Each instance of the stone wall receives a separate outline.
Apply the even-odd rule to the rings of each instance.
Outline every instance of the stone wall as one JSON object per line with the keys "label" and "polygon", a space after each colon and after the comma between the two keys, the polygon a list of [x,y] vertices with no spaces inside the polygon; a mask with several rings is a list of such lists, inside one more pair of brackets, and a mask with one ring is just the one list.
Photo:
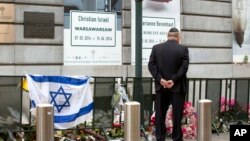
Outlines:
{"label": "stone wall", "polygon": [[[79,75],[102,76],[112,76],[133,77],[135,74],[135,66],[131,65],[131,10],[131,0],[123,0],[122,36],[123,40],[122,45],[122,65],[108,66],[63,66],[63,27],[64,19],[63,0],[0,0],[3,3],[14,3],[16,7],[16,17],[14,23],[9,23],[15,25],[15,36],[14,43],[8,44],[0,44],[0,75],[24,75],[24,72],[32,73],[66,75]],[[238,65],[232,63],[232,28],[231,14],[232,16],[231,0],[181,0],[181,21],[182,43],[189,47],[190,55],[190,67],[188,73],[188,77],[193,78],[220,78],[243,77],[250,77],[250,69],[249,65]],[[54,39],[31,39],[23,37],[24,32],[23,11],[46,12],[53,12],[55,15],[55,27],[54,25],[55,34]],[[147,66],[143,66],[143,76],[147,77],[151,76],[148,71]]]}
{"label": "stone wall", "polygon": [[[15,4],[15,15],[14,22],[6,24],[14,25],[14,34],[13,32],[14,39],[14,43],[0,43],[0,75],[7,75],[11,76],[16,75],[24,75],[25,72],[35,73],[39,73],[60,74],[60,69],[63,62],[63,31],[64,15],[63,0],[16,0],[14,1],[0,0],[0,3],[11,4]],[[24,12],[31,12],[54,13],[54,38],[24,38]]]}

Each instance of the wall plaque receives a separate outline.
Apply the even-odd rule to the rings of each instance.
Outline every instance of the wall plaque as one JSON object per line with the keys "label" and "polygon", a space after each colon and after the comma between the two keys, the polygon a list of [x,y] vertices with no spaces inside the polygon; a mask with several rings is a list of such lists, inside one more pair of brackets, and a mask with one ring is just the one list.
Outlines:
{"label": "wall plaque", "polygon": [[13,4],[6,4],[0,3],[0,22],[14,22],[15,16],[15,5]]}
{"label": "wall plaque", "polygon": [[24,12],[24,38],[54,38],[54,13],[50,13],[36,12]]}
{"label": "wall plaque", "polygon": [[0,43],[14,43],[14,25],[8,24],[0,24]]}

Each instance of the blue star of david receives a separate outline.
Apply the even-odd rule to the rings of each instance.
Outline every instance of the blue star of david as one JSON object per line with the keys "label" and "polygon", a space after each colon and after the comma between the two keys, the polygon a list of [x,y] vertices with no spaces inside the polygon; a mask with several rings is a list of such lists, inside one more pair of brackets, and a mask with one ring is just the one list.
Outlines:
{"label": "blue star of david", "polygon": [[[58,112],[60,113],[63,108],[66,107],[70,107],[69,99],[71,98],[72,94],[70,93],[65,93],[65,92],[62,86],[61,87],[56,92],[50,91],[50,95],[52,99],[51,99],[50,103],[54,105]],[[61,95],[63,96],[60,96]]]}

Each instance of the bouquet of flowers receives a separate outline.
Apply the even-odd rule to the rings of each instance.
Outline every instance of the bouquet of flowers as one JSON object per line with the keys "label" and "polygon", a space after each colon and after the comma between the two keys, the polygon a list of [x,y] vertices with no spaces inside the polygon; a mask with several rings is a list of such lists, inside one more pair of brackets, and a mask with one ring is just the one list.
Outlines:
{"label": "bouquet of flowers", "polygon": [[245,109],[243,108],[239,105],[235,99],[231,99],[227,100],[226,99],[225,97],[221,97],[220,104],[220,111],[218,115],[218,117],[224,121],[229,121],[227,122],[233,121],[235,120],[235,116],[243,112],[247,112],[243,110]]}
{"label": "bouquet of flowers", "polygon": [[220,109],[218,113],[216,113],[215,118],[213,122],[216,129],[220,132],[228,132],[230,127],[230,124],[235,122],[237,114],[238,115],[247,112],[247,108],[242,108],[235,99],[228,99],[227,101],[226,97],[221,97],[219,103]]}
{"label": "bouquet of flowers", "polygon": [[[185,102],[184,106],[182,124],[182,128],[183,138],[186,139],[195,139],[197,136],[197,115],[194,107],[192,106],[191,102]],[[166,124],[166,131],[168,135],[171,135],[173,131],[173,121],[172,106],[170,106],[167,112],[165,124]],[[153,115],[151,117],[151,124],[154,124],[155,122],[155,115],[153,112]]]}
{"label": "bouquet of flowers", "polygon": [[[197,136],[197,116],[195,110],[196,109],[192,106],[191,102],[185,102],[184,106],[183,115],[182,130],[183,134],[183,138],[188,139],[195,139]],[[167,112],[166,120],[165,125],[166,123],[167,134],[172,134],[173,130],[173,124],[172,117],[173,119],[172,111],[172,107],[171,105]]]}
{"label": "bouquet of flowers", "polygon": [[236,100],[234,99],[226,100],[226,99],[225,97],[221,97],[220,104],[220,108],[221,118],[223,115],[223,117],[226,121],[230,121],[233,120],[234,116],[234,106],[236,106]]}

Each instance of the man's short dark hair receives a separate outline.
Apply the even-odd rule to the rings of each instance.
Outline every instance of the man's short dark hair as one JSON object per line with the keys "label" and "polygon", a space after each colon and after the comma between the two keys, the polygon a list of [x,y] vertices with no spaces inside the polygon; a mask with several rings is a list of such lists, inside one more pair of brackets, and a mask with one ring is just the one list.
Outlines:
{"label": "man's short dark hair", "polygon": [[168,39],[173,38],[177,38],[175,39],[179,38],[179,34],[180,34],[178,29],[174,27],[170,29],[167,36],[168,36]]}
{"label": "man's short dark hair", "polygon": [[180,31],[176,28],[174,27],[170,29],[169,32],[178,32]]}

